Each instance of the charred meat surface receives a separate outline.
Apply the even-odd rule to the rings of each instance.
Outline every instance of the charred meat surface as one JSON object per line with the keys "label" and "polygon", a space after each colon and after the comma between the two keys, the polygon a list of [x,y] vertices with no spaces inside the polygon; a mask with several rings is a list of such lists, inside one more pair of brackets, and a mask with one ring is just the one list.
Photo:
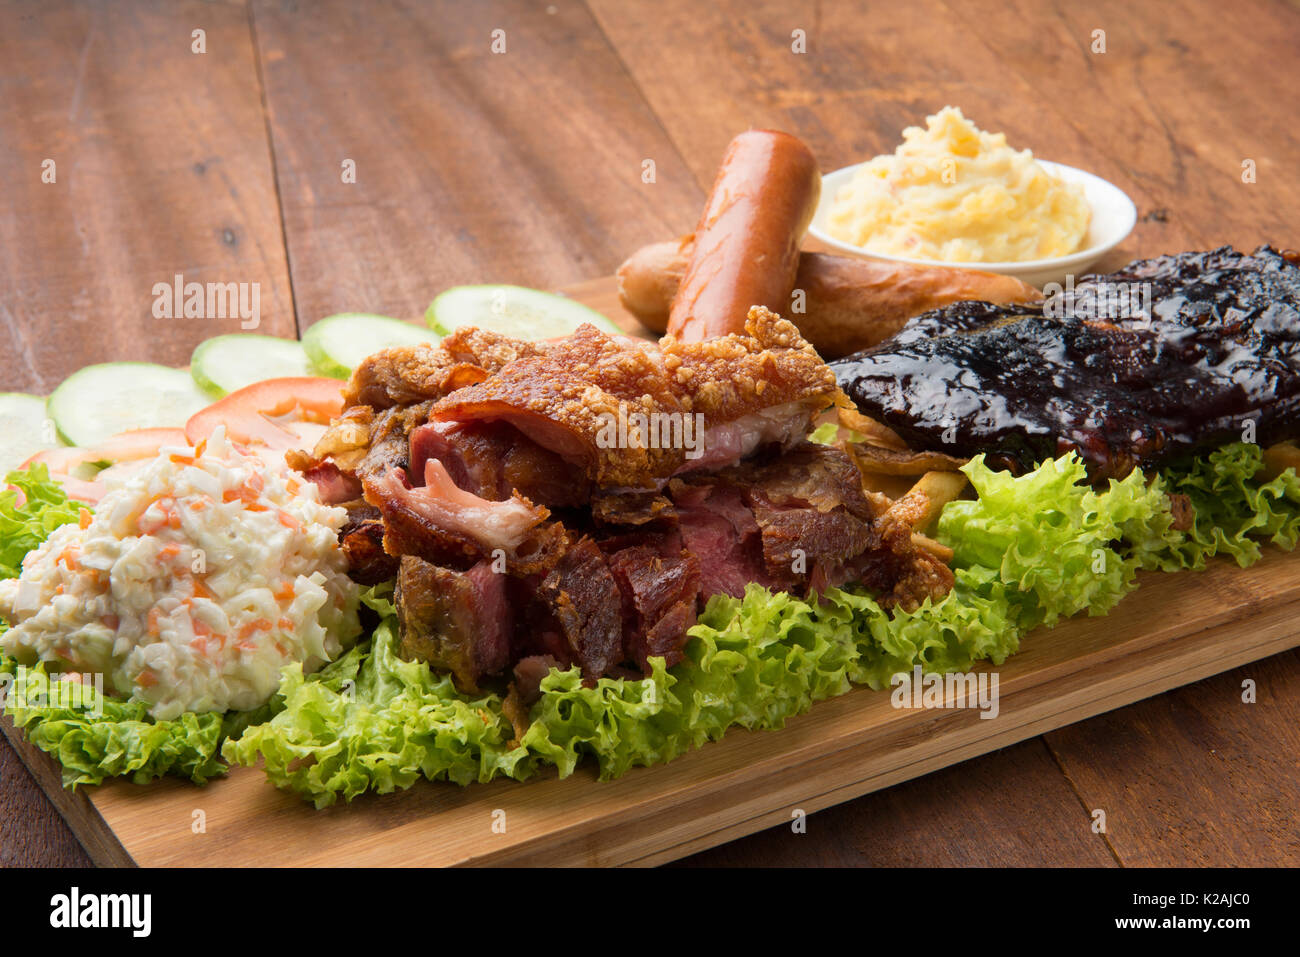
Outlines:
{"label": "charred meat surface", "polygon": [[403,658],[424,661],[450,672],[457,686],[463,691],[478,692],[478,682],[486,675],[498,673],[510,665],[510,641],[513,631],[511,606],[506,598],[505,577],[493,572],[488,562],[479,563],[464,573],[434,565],[412,556],[403,556],[397,576],[394,598],[398,613],[400,647]]}
{"label": "charred meat surface", "polygon": [[646,673],[650,670],[648,657],[663,656],[668,667],[682,659],[683,637],[696,620],[698,598],[701,594],[700,562],[691,552],[681,550],[675,555],[663,555],[648,546],[634,546],[617,551],[608,562],[622,595],[622,603],[625,658],[632,660]]}
{"label": "charred meat surface", "polygon": [[1071,293],[1032,306],[961,302],[916,317],[891,341],[831,364],[840,386],[862,412],[885,423],[917,449],[938,450],[962,456],[985,452],[992,463],[1024,471],[1046,458],[1077,450],[1094,478],[1123,477],[1135,467],[1153,466],[1240,439],[1249,419],[1262,446],[1300,435],[1300,255],[1262,247],[1249,256],[1226,248],[1136,261],[1112,274],[1084,277]]}
{"label": "charred meat surface", "polygon": [[385,530],[380,510],[364,503],[347,506],[348,518],[338,533],[340,546],[348,562],[349,576],[360,585],[371,586],[392,580],[397,573],[399,560],[385,551],[383,545]]}
{"label": "charred meat surface", "polygon": [[623,650],[620,590],[604,556],[591,538],[583,538],[570,546],[541,582],[537,595],[567,645],[565,660],[578,663],[586,675],[604,675],[626,657]]}

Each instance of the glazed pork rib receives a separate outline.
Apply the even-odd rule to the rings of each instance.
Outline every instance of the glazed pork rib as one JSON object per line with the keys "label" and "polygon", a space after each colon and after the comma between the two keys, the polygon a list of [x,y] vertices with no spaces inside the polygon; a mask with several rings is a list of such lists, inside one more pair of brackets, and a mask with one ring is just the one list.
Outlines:
{"label": "glazed pork rib", "polygon": [[712,594],[742,595],[748,583],[802,592],[865,581],[887,602],[911,606],[946,593],[953,581],[946,566],[912,544],[910,527],[891,528],[863,493],[859,471],[841,450],[805,441],[816,417],[841,399],[831,371],[788,321],[755,307],[743,333],[685,345],[668,336],[659,344],[606,334],[588,325],[558,342],[525,343],[480,330],[461,330],[438,346],[400,347],[372,355],[356,370],[344,394],[349,405],[310,455],[296,462],[356,515],[342,534],[355,579],[368,583],[395,575],[403,653],[451,672],[460,688],[476,691],[487,678],[513,675],[526,694],[549,663],[580,666],[587,678],[647,670],[653,655],[677,663],[698,611]]}
{"label": "glazed pork rib", "polygon": [[978,302],[957,303],[916,317],[891,341],[831,364],[840,385],[862,412],[887,424],[915,448],[966,456],[981,452],[1005,467],[1022,470],[1071,450],[1078,452],[1094,478],[1122,477],[1138,466],[1152,466],[1241,439],[1253,429],[1259,445],[1300,437],[1300,255],[1262,247],[1250,256],[1225,248],[1134,262],[1112,274],[1084,277],[1070,297],[1037,305],[996,305]]}

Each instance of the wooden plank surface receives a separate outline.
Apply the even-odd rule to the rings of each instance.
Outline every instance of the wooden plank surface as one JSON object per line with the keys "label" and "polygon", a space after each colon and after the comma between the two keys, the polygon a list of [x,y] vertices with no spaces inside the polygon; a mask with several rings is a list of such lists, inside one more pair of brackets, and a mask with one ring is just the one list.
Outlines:
{"label": "wooden plank surface", "polygon": [[[1050,748],[1089,807],[1106,811],[1109,843],[1126,865],[1183,867],[1266,866],[1295,867],[1300,861],[1300,817],[1293,792],[1300,773],[1300,655],[1294,652],[1263,660],[1079,726],[1061,729],[1045,736]],[[1254,682],[1256,701],[1244,700],[1246,681]]]}
{"label": "wooden plank surface", "polygon": [[789,822],[673,862],[674,867],[759,867],[777,861],[786,866],[875,867],[946,866],[1070,866],[1113,867],[1118,865],[1102,837],[1092,832],[1088,815],[1041,738],[1035,738],[828,809],[809,818],[802,834]]}
{"label": "wooden plank surface", "polygon": [[[1172,17],[1166,5],[1113,2],[1085,5],[1035,2],[793,3],[755,3],[739,19],[725,6],[706,9],[682,0],[648,6],[593,0],[590,6],[704,184],[730,130],[749,125],[792,129],[811,143],[824,168],[834,168],[894,147],[900,129],[946,103],[959,104],[982,125],[1007,131],[1011,142],[1031,145],[1037,155],[1090,169],[1121,185],[1138,203],[1140,220],[1132,237],[1101,264],[1103,268],[1136,256],[1232,242],[1247,249],[1266,241],[1283,247],[1296,245],[1294,217],[1300,203],[1293,172],[1300,161],[1300,132],[1286,119],[1300,104],[1300,92],[1289,85],[1252,79],[1243,62],[1294,63],[1300,44],[1300,7],[1277,3],[1187,4]],[[1105,802],[1130,779],[1098,758],[1073,750],[1058,757],[1072,781],[1112,782],[1079,800]],[[1245,823],[1276,799],[1271,783],[1248,777],[1223,794],[1222,813]],[[912,814],[879,814],[886,801],[869,798],[843,813],[880,838],[910,829]],[[1186,793],[1207,771],[1199,762],[1172,764],[1157,791]],[[760,863],[777,846],[757,841],[703,858],[714,863]],[[1138,859],[1177,859],[1180,845],[1144,831],[1139,845],[1127,848]],[[928,849],[930,863],[959,863],[963,855],[936,844]],[[1236,697],[1227,693],[1204,706],[1230,721]],[[1277,714],[1256,713],[1261,738],[1279,735]],[[1241,182],[1241,160],[1257,161],[1257,182]],[[791,31],[806,31],[807,54],[791,52]],[[1106,53],[1093,53],[1094,30],[1105,30]],[[1300,680],[1291,680],[1279,694],[1300,697]],[[1095,729],[1087,722],[1068,734],[1086,739]],[[690,95],[704,83],[716,94],[705,99]],[[939,795],[939,782],[908,785]],[[1294,773],[1286,781],[1293,800],[1298,797]],[[1262,81],[1267,95],[1250,92]]]}
{"label": "wooden plank surface", "polygon": [[[1292,212],[1298,201],[1294,171],[1300,159],[1300,131],[1290,120],[1300,108],[1300,90],[1293,84],[1269,84],[1269,93],[1260,96],[1245,63],[1290,63],[1293,69],[1300,46],[1300,5],[1263,2],[1179,5],[1174,25],[1167,5],[1111,0],[1086,5],[1055,3],[1047,10],[1033,0],[1017,0],[1004,6],[1004,15],[992,17],[984,4],[948,3],[954,23],[998,58],[1003,69],[1037,90],[1040,100],[1057,108],[1064,120],[1091,143],[1089,162],[1101,156],[1114,163],[1132,194],[1147,199],[1137,236],[1145,253],[1230,244],[1251,250],[1265,240],[1283,248],[1299,242]],[[1255,182],[1243,182],[1242,162],[1255,162]],[[1094,31],[1104,31],[1105,53],[1094,53]]]}
{"label": "wooden plank surface", "polygon": [[[68,3],[0,3],[0,178],[9,206],[0,221],[0,321],[14,346],[0,387],[45,390],[85,362],[130,356],[182,364],[195,342],[224,329],[176,323],[162,328],[149,314],[151,284],[182,270],[188,278],[261,282],[265,332],[292,334],[295,304],[304,324],[340,308],[416,315],[440,285],[506,279],[552,287],[606,272],[634,245],[690,228],[724,142],[746,124],[783,126],[808,138],[827,168],[891,148],[902,126],[948,101],[1045,156],[1084,166],[1115,180],[1135,197],[1143,221],[1112,259],[1225,241],[1294,243],[1297,93],[1284,82],[1294,64],[1300,9],[1286,2],[1185,3],[1172,16],[1163,5],[1016,2],[690,5],[681,2],[434,5],[366,4],[364,15],[341,4]],[[1245,862],[1277,833],[1290,820],[1269,810],[1300,799],[1296,774],[1249,775],[1294,716],[1278,706],[1241,714],[1240,693],[1224,680],[1201,683],[1191,724],[1163,696],[1045,738],[1063,773],[1021,756],[1005,802],[977,815],[989,834],[1031,829],[1018,862],[1092,860],[1053,814],[1034,824],[1017,807],[1058,806],[1065,787],[1082,805],[1116,807],[1126,822],[1110,848],[1124,863],[1202,858]],[[744,841],[718,862],[760,864],[830,855],[843,825],[886,848],[889,834],[922,833],[928,808],[975,809],[1006,758],[994,754],[906,785],[906,804],[882,794],[837,809],[836,828],[811,827],[799,849]],[[0,863],[73,863],[80,855],[7,744],[0,743]],[[1277,703],[1300,700],[1299,657],[1290,652],[1265,669]],[[939,840],[907,859],[919,863],[964,863],[970,849]],[[1078,745],[1133,727],[1142,735],[1113,750]],[[358,163],[357,183],[344,187],[337,174],[344,146]],[[1235,729],[1237,748],[1201,747],[1216,729]],[[1257,159],[1258,183],[1242,184],[1232,164]],[[507,54],[484,56],[495,28],[506,29]],[[207,59],[189,52],[194,27],[207,30]],[[57,159],[58,184],[39,183],[42,159]],[[1107,30],[1107,55],[1089,52],[1092,29]],[[657,184],[640,183],[640,160],[656,159]],[[808,54],[789,52],[792,29],[807,31]],[[1209,806],[1199,781],[1214,782]],[[1016,844],[1000,847],[1016,863]]]}
{"label": "wooden plank surface", "polygon": [[[704,195],[583,4],[482,3],[356,4],[340,1],[307,5],[255,3],[254,20],[262,58],[295,295],[305,325],[335,311],[365,309],[398,316],[420,315],[438,290],[459,283],[507,282],[551,288],[612,272],[630,249],[674,232],[698,214]],[[341,163],[348,158],[356,163],[356,183],[341,183]],[[653,183],[641,179],[645,159],[655,163]],[[492,53],[494,31],[499,31],[505,52]]]}
{"label": "wooden plank surface", "polygon": [[[185,366],[195,344],[214,335],[239,331],[238,319],[155,319],[153,285],[182,274],[186,281],[259,283],[263,333],[293,336],[295,327],[259,88],[246,14],[240,7],[195,2],[107,5],[57,1],[34,5],[6,4],[0,21],[0,138],[0,178],[7,202],[0,229],[5,266],[0,277],[0,324],[11,358],[0,375],[0,390],[47,392],[74,369],[95,362],[140,359]],[[192,30],[204,28],[207,53],[192,53]],[[54,183],[41,181],[46,159],[53,160]]]}
{"label": "wooden plank surface", "polygon": [[[113,5],[52,0],[46,3],[0,3],[0,186],[6,206],[0,218],[0,331],[7,344],[0,391],[49,392],[65,375],[89,363],[132,358],[184,365],[196,343],[219,333],[239,331],[238,325],[216,320],[160,320],[152,317],[153,284],[181,274],[188,280],[259,283],[262,332],[294,336],[295,323],[261,99],[246,11],[239,5],[215,5],[192,1]],[[0,741],[0,865],[85,866],[89,859],[13,749]],[[192,30],[204,28],[207,54],[192,53]],[[42,182],[46,159],[54,161],[53,182]]]}
{"label": "wooden plank surface", "polygon": [[[762,829],[800,810],[808,814],[1300,644],[1300,553],[1272,554],[1248,571],[1220,561],[1201,574],[1144,574],[1138,600],[1125,602],[1108,617],[1077,619],[1027,637],[1022,651],[999,667],[999,712],[984,720],[976,709],[895,709],[889,693],[860,689],[820,703],[778,732],[737,732],[663,766],[634,770],[617,781],[598,783],[590,766],[563,780],[550,776],[523,783],[502,781],[468,787],[422,783],[398,795],[366,795],[349,805],[318,811],[295,796],[274,790],[258,770],[240,769],[200,789],[175,779],[140,787],[117,779],[90,793],[95,815],[75,805],[65,811],[93,853],[117,840],[134,861],[145,866],[250,866],[265,862],[271,847],[279,865],[640,865],[661,863]],[[1076,859],[1098,864],[1101,848],[1068,830]],[[993,814],[966,806],[988,826],[1006,827],[1007,808]],[[1278,828],[1300,827],[1300,808],[1279,808]],[[1294,760],[1288,739],[1266,745],[1277,761]],[[982,831],[956,844],[969,857],[985,846]],[[1079,807],[1073,828],[1090,828],[1090,809]],[[206,827],[197,834],[192,826],[200,811]],[[1287,857],[1284,844],[1272,852]]]}
{"label": "wooden plank surface", "polygon": [[[810,818],[808,835],[794,835],[787,823],[681,860],[679,866],[754,867],[777,861],[790,865],[877,866],[948,865],[1079,866],[1120,860],[1127,866],[1296,866],[1300,859],[1300,821],[1294,796],[1297,768],[1300,686],[1300,651],[1292,650],[1049,733],[1043,737],[834,808]],[[1107,834],[1093,834],[1091,810],[1107,812]],[[1259,696],[1255,705],[1243,703],[1243,680],[1255,680]]]}

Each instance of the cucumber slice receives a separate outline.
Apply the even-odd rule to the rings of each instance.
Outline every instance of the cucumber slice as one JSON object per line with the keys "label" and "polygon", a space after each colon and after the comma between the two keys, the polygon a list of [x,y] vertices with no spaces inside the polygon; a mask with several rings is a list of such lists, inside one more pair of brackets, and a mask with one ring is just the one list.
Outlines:
{"label": "cucumber slice", "polygon": [[507,285],[454,286],[436,297],[426,311],[426,321],[433,330],[444,336],[461,326],[478,326],[520,339],[543,339],[572,334],[581,323],[589,323],[609,333],[622,334],[621,330],[607,317],[564,296],[523,287]]}
{"label": "cucumber slice", "polygon": [[47,411],[45,398],[19,393],[0,393],[0,480],[36,453],[60,445]]}
{"label": "cucumber slice", "polygon": [[302,345],[316,375],[346,379],[366,356],[389,347],[427,342],[436,343],[440,337],[432,331],[394,318],[358,313],[343,313],[329,316],[318,321],[303,334]]}
{"label": "cucumber slice", "polygon": [[191,358],[190,372],[198,386],[213,397],[218,398],[251,384],[269,379],[312,375],[311,367],[302,345],[299,341],[254,334],[228,334],[206,340],[196,348]]}
{"label": "cucumber slice", "polygon": [[182,428],[193,414],[210,404],[211,399],[202,392],[187,371],[149,363],[135,362],[118,362],[87,366],[63,381],[50,397],[47,408],[60,434],[71,444],[84,447],[94,446],[110,436],[131,429],[163,427]]}

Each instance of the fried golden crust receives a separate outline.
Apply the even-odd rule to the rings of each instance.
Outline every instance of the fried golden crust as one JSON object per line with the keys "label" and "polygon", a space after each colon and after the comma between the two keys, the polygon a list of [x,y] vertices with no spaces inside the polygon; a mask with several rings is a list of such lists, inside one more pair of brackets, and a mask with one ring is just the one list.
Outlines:
{"label": "fried golden crust", "polygon": [[664,365],[674,377],[675,387],[690,396],[690,410],[704,414],[709,423],[732,421],[762,409],[805,400],[823,400],[826,406],[833,404],[838,392],[833,374],[793,324],[759,305],[750,309],[744,335],[732,335],[685,344],[668,335],[661,342]]}
{"label": "fried golden crust", "polygon": [[345,407],[363,405],[379,409],[430,399],[438,399],[458,389],[483,380],[516,359],[540,354],[546,347],[542,344],[516,339],[488,330],[468,327],[459,329],[436,345],[429,343],[385,349],[366,358],[354,372],[344,392]]}
{"label": "fried golden crust", "polygon": [[[486,380],[447,396],[436,404],[430,418],[447,421],[501,419],[585,468],[599,487],[649,488],[672,474],[687,461],[682,442],[663,442],[653,423],[700,413],[706,429],[788,403],[807,403],[807,419],[839,395],[832,374],[792,324],[759,306],[750,312],[746,333],[686,345],[668,336],[659,349],[583,326],[575,334],[535,355],[509,362]],[[639,415],[650,425],[643,433],[636,430]],[[611,437],[611,423],[619,424],[619,432]]]}
{"label": "fried golden crust", "polygon": [[[786,417],[810,419],[839,396],[833,375],[792,324],[760,306],[750,310],[745,332],[687,345],[667,336],[658,347],[583,325],[567,339],[545,343],[525,342],[482,329],[462,328],[439,344],[392,348],[368,357],[356,371],[343,395],[350,408],[317,446],[316,459],[332,456],[341,467],[356,469],[374,458],[385,467],[398,464],[401,438],[426,418],[441,421],[503,421],[584,469],[591,480],[600,488],[652,488],[687,464],[687,445],[680,440],[686,416],[701,433],[773,408],[789,406]],[[359,448],[358,438],[364,420],[371,427],[367,443]],[[397,412],[404,429],[389,429]]]}
{"label": "fried golden crust", "polygon": [[657,351],[651,345],[629,344],[629,340],[613,337],[589,325],[582,325],[570,338],[554,344],[543,353],[514,360],[483,382],[449,395],[434,405],[430,420],[457,421],[496,419],[507,421],[540,443],[583,465],[601,487],[642,486],[655,477],[669,475],[686,460],[684,447],[656,448],[653,440],[643,443],[635,428],[625,430],[626,441],[618,434],[618,422],[635,423],[637,414],[669,413],[679,416],[689,411]]}
{"label": "fried golden crust", "polygon": [[482,367],[459,360],[432,343],[386,349],[367,357],[354,371],[343,393],[345,407],[364,406],[380,409],[441,397],[456,389],[487,378],[488,373]]}
{"label": "fried golden crust", "polygon": [[517,339],[491,330],[474,327],[461,327],[440,341],[441,348],[458,361],[477,365],[490,374],[497,372],[507,364],[518,359],[542,354],[549,349],[549,343]]}

